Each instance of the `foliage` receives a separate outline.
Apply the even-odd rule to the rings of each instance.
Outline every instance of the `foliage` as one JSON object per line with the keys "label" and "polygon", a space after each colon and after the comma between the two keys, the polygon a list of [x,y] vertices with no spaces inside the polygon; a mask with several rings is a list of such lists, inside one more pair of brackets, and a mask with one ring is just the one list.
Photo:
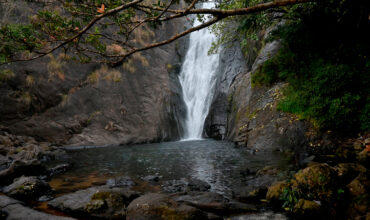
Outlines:
{"label": "foliage", "polygon": [[[0,64],[18,60],[22,60],[37,56],[48,52],[52,48],[78,34],[92,19],[108,10],[121,6],[124,2],[120,0],[96,0],[85,2],[78,0],[67,0],[47,3],[51,5],[40,11],[35,10],[28,23],[21,24],[7,23],[0,23]],[[83,35],[68,43],[61,48],[66,52],[72,52],[69,54],[74,54],[72,59],[85,63],[103,57],[108,58],[118,54],[111,54],[106,48],[111,45],[119,44],[127,49],[134,46],[136,31],[142,30],[140,26],[135,29],[138,19],[158,15],[158,11],[152,10],[145,11],[128,8],[113,14],[95,25]],[[31,1],[37,4],[40,4],[41,8],[45,8],[44,3],[36,1]],[[153,3],[152,6],[159,6],[164,7],[164,3]],[[103,9],[98,10],[100,6],[104,6]],[[24,58],[24,53],[29,56]],[[152,26],[158,23],[152,22]]]}
{"label": "foliage", "polygon": [[[342,132],[355,132],[360,130],[367,131],[370,127],[369,117],[370,111],[369,93],[370,73],[370,63],[368,59],[370,55],[369,34],[369,22],[361,20],[360,13],[365,5],[353,5],[344,7],[343,11],[337,10],[330,10],[322,5],[301,11],[294,11],[295,16],[299,15],[300,19],[293,22],[276,32],[274,36],[285,39],[284,48],[273,58],[268,61],[253,75],[252,80],[253,85],[271,84],[278,81],[288,81],[289,85],[284,92],[285,97],[279,102],[278,109],[296,114],[302,119],[309,120],[320,129],[330,129]],[[331,1],[332,5],[338,1]],[[349,1],[340,1],[344,4]],[[358,24],[355,28],[353,24]]]}
{"label": "foliage", "polygon": [[295,205],[298,201],[301,196],[299,192],[294,189],[293,189],[289,187],[285,187],[281,195],[280,200],[284,201],[282,207],[289,210],[289,211],[293,211],[293,209]]}
{"label": "foliage", "polygon": [[[258,40],[258,32],[265,26],[269,23],[270,17],[269,10],[263,12],[247,15],[235,17],[231,17],[223,20],[212,26],[212,31],[216,34],[217,38],[216,42],[212,42],[212,46],[209,52],[213,53],[217,51],[220,45],[229,45],[237,39],[239,40],[243,49],[246,49],[250,42]],[[260,0],[226,0],[219,3],[217,7],[221,9],[227,10],[240,8],[252,6],[257,4],[261,2]]]}
{"label": "foliage", "polygon": [[4,63],[8,61],[12,56],[21,52],[27,51],[31,51],[40,47],[42,43],[38,40],[39,36],[38,32],[34,29],[32,25],[28,24],[5,24],[0,26],[0,37],[1,41],[0,48],[0,63]]}

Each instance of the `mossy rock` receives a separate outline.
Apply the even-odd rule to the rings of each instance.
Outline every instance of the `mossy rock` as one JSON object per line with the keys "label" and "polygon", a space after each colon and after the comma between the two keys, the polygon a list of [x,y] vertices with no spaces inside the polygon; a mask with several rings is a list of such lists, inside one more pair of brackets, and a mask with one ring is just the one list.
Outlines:
{"label": "mossy rock", "polygon": [[155,193],[150,193],[145,195],[138,198],[131,202],[127,209],[127,219],[139,219],[162,220],[201,220],[208,219],[205,213],[194,207],[186,204],[180,204],[174,200],[168,195]]}
{"label": "mossy rock", "polygon": [[92,200],[86,205],[85,209],[88,213],[92,214],[93,213],[103,213],[108,208],[107,204],[105,200]]}
{"label": "mossy rock", "polygon": [[266,196],[267,201],[274,204],[279,204],[281,203],[280,199],[284,189],[290,185],[285,181],[280,181],[278,182],[277,182],[268,188],[268,190]]}
{"label": "mossy rock", "polygon": [[347,186],[347,187],[349,194],[350,204],[347,210],[347,214],[350,220],[351,219],[365,219],[364,216],[368,215],[369,212],[370,198],[369,194],[370,190],[370,184],[369,173],[361,173],[352,181]]}
{"label": "mossy rock", "polygon": [[306,168],[301,170],[297,173],[292,181],[292,188],[301,194],[308,198],[324,201],[330,201],[335,194],[336,189],[338,182],[338,177],[337,173],[334,168],[326,164],[318,164]]}
{"label": "mossy rock", "polygon": [[293,211],[295,215],[301,216],[305,218],[319,217],[321,213],[321,205],[316,202],[308,200],[302,199],[301,198],[295,206]]}
{"label": "mossy rock", "polygon": [[368,167],[369,167],[370,163],[370,152],[367,148],[363,150],[357,155],[357,157],[358,161]]}
{"label": "mossy rock", "polygon": [[22,177],[15,179],[13,183],[13,184],[3,188],[4,193],[12,197],[22,200],[35,199],[44,194],[49,192],[51,189],[48,183],[33,176],[29,177],[22,176]]}
{"label": "mossy rock", "polygon": [[355,163],[341,163],[334,167],[334,168],[336,171],[338,176],[342,181],[343,183],[347,184],[357,176],[358,174],[366,172],[367,169],[363,166],[359,164]]}
{"label": "mossy rock", "polygon": [[349,192],[352,197],[356,197],[364,195],[369,193],[370,185],[370,181],[368,177],[368,173],[361,173],[352,181],[347,185]]}

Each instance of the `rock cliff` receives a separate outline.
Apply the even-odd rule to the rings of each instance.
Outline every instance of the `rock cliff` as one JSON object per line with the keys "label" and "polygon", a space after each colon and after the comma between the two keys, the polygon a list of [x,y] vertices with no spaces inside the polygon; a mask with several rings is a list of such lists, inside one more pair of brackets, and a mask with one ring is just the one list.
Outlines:
{"label": "rock cliff", "polygon": [[[0,82],[0,129],[19,135],[32,136],[38,140],[67,145],[90,145],[123,144],[172,140],[179,138],[181,131],[177,124],[177,117],[181,117],[182,113],[181,91],[177,79],[178,64],[181,60],[181,54],[186,46],[187,39],[151,50],[132,57],[125,65],[116,68],[112,68],[97,64],[81,64],[62,54],[54,54],[38,60],[29,62],[16,63],[8,67],[14,71],[14,77],[6,81]],[[36,4],[20,2],[20,5],[11,2],[0,5],[1,22],[20,22],[25,21],[30,13],[38,8]],[[163,39],[173,35],[183,28],[185,21],[181,19],[162,26],[154,30],[147,30],[147,36],[156,39]]]}
{"label": "rock cliff", "polygon": [[306,143],[305,133],[307,130],[307,126],[304,122],[297,120],[292,116],[276,110],[277,102],[281,96],[281,90],[285,85],[282,83],[277,83],[270,87],[266,86],[252,86],[251,76],[269,59],[275,55],[280,49],[280,41],[267,41],[269,35],[277,26],[266,30],[261,34],[259,42],[255,42],[250,44],[246,57],[244,56],[238,43],[234,43],[232,47],[225,47],[221,49],[219,79],[214,100],[206,122],[205,131],[209,137],[234,141],[239,145],[246,146],[254,150],[295,150],[297,153]]}

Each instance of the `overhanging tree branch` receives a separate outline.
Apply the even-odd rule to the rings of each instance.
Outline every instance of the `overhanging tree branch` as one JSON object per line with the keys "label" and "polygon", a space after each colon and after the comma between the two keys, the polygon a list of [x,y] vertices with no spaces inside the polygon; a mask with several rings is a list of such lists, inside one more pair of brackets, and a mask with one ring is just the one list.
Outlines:
{"label": "overhanging tree branch", "polygon": [[[107,58],[120,58],[117,60],[105,60],[103,62],[115,65],[121,64],[127,57],[135,53],[168,44],[179,38],[198,30],[205,28],[227,17],[233,16],[244,15],[261,12],[269,9],[309,2],[314,2],[317,0],[275,0],[271,2],[262,3],[249,7],[225,10],[221,9],[193,9],[198,0],[193,0],[191,4],[185,9],[169,9],[173,2],[173,0],[167,5],[163,7],[152,5],[141,4],[145,0],[135,0],[128,3],[120,5],[95,16],[79,31],[75,34],[62,42],[54,46],[50,49],[44,48],[44,51],[37,51],[37,56],[26,59],[11,60],[8,62],[0,63],[0,65],[13,62],[22,61],[34,60],[49,54],[70,43],[75,41],[79,43],[82,36],[86,34],[89,35],[94,35],[94,33],[89,34],[88,30],[89,30],[100,21],[104,18],[110,18],[111,15],[115,15],[129,9],[143,12],[148,15],[152,15],[142,20],[123,23],[119,23],[121,29],[126,27],[127,31],[122,33],[123,36],[126,36],[126,40],[113,40],[109,37],[104,38],[116,43],[120,42],[123,47],[130,48],[127,52],[111,55],[107,54],[104,52],[91,50],[87,48],[85,51],[95,51],[93,52]],[[165,40],[148,44],[144,46],[140,46],[136,45],[136,49],[129,45],[128,43],[131,33],[146,23],[160,21],[167,21],[183,17],[188,15],[209,15],[214,16],[210,20],[198,26],[190,28]],[[159,11],[161,12],[157,15],[153,12]]]}

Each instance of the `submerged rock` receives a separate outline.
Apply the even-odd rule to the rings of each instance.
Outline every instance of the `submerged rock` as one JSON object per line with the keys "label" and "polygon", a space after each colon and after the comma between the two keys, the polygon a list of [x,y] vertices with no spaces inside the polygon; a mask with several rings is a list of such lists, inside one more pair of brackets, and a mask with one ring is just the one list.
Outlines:
{"label": "submerged rock", "polygon": [[126,208],[129,203],[140,195],[136,192],[132,191],[122,188],[110,188],[107,186],[101,186],[99,187],[93,187],[83,190],[61,196],[50,201],[48,205],[64,212],[71,213],[78,215],[90,216],[94,217],[105,218],[124,218],[126,213]]}
{"label": "submerged rock", "polygon": [[191,192],[187,194],[178,196],[174,198],[177,202],[181,202],[192,206],[201,209],[201,210],[218,214],[236,213],[245,212],[257,211],[255,206],[227,199],[221,195],[213,192]]}
{"label": "submerged rock", "polygon": [[71,169],[72,165],[67,163],[68,164],[60,164],[52,168],[48,169],[48,174],[49,176],[53,176],[58,174],[63,173],[70,169]]}
{"label": "submerged rock", "polygon": [[117,177],[110,179],[107,180],[106,185],[110,187],[131,187],[135,185],[135,183],[130,177],[126,176],[119,176],[121,177]]}
{"label": "submerged rock", "polygon": [[49,192],[50,192],[51,189],[48,183],[42,180],[41,180],[34,176],[28,177],[22,176],[22,177],[15,179],[13,183],[12,184],[8,186],[3,188],[3,192],[8,195],[15,198],[22,200],[35,199]]}
{"label": "submerged rock", "polygon": [[73,218],[59,216],[55,216],[50,214],[44,213],[37,211],[25,206],[22,202],[16,200],[3,195],[0,195],[0,219],[15,220],[25,219],[30,220],[73,220]]}
{"label": "submerged rock", "polygon": [[148,175],[150,176],[146,176],[142,178],[144,181],[153,182],[158,182],[162,177],[158,175]]}
{"label": "submerged rock", "polygon": [[164,192],[174,193],[178,192],[197,191],[203,192],[208,191],[211,187],[208,183],[200,180],[194,179],[186,180],[188,179],[183,178],[179,180],[174,180],[166,181],[163,183],[162,188]]}

